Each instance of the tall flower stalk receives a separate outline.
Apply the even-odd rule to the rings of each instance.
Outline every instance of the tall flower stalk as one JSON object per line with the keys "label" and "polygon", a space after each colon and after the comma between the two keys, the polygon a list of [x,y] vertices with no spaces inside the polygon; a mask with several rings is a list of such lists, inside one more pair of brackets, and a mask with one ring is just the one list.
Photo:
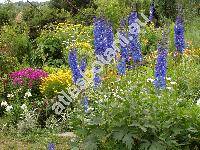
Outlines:
{"label": "tall flower stalk", "polygon": [[184,29],[183,20],[181,16],[178,16],[176,19],[176,21],[174,29],[174,34],[175,32],[174,36],[174,40],[176,48],[177,51],[181,53],[183,53],[185,49],[185,44],[184,33]]}
{"label": "tall flower stalk", "polygon": [[150,7],[150,12],[149,19],[152,23],[153,18],[154,20],[155,14],[155,6],[154,1],[152,1]]}
{"label": "tall flower stalk", "polygon": [[[93,30],[94,36],[94,40],[95,54],[96,56],[100,55],[106,58],[106,56],[104,56],[104,52],[105,52],[107,48],[111,48],[113,44],[114,39],[114,35],[111,24],[108,23],[105,19],[101,18],[95,18],[94,27],[94,32]],[[101,79],[100,75],[94,72],[94,86],[96,87],[101,84]],[[98,68],[97,66],[96,69]]]}
{"label": "tall flower stalk", "polygon": [[[122,42],[120,42],[121,53],[120,54],[120,59],[118,63],[117,70],[118,68],[118,74],[121,75],[125,75],[126,71],[126,64],[129,60],[129,53],[128,44],[122,44]],[[121,24],[119,31],[120,36],[118,37],[120,41],[122,41],[124,40],[120,38],[124,37],[128,37],[126,36],[125,25],[125,21],[123,20],[122,19]]]}
{"label": "tall flower stalk", "polygon": [[156,64],[155,69],[155,79],[154,84],[157,90],[158,89],[162,89],[166,88],[166,81],[167,65],[167,61],[168,47],[169,41],[168,37],[169,33],[169,28],[166,32],[164,29],[161,42],[158,45],[158,55]]}
{"label": "tall flower stalk", "polygon": [[131,54],[132,52],[132,57],[135,63],[140,62],[143,60],[141,50],[141,45],[139,41],[139,26],[137,23],[138,16],[136,11],[133,12],[129,15],[128,20],[129,27],[132,26],[136,32],[133,33],[129,32],[130,48]]}
{"label": "tall flower stalk", "polygon": [[104,53],[106,49],[108,44],[107,41],[106,35],[107,36],[106,30],[107,32],[106,21],[102,18],[95,18],[94,26],[94,30],[93,32],[94,36],[94,40],[95,54],[98,55],[103,55],[103,53]]}
{"label": "tall flower stalk", "polygon": [[69,64],[69,65],[71,69],[73,76],[73,80],[75,84],[76,84],[76,83],[79,78],[83,78],[83,76],[81,75],[79,67],[78,68],[77,53],[75,49],[69,52],[68,60]]}

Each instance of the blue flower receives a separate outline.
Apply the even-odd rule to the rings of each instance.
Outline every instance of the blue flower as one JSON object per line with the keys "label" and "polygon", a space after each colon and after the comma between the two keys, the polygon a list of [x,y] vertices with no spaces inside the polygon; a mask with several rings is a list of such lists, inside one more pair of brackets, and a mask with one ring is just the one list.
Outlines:
{"label": "blue flower", "polygon": [[155,15],[155,7],[154,2],[153,0],[150,6],[150,11],[149,20],[152,21]]}
{"label": "blue flower", "polygon": [[48,146],[48,150],[55,150],[55,144],[51,143],[49,143]]}
{"label": "blue flower", "polygon": [[162,47],[164,46],[159,44],[158,47],[158,53],[157,62],[155,68],[155,79],[154,84],[157,89],[164,89],[166,86],[166,80],[167,64],[167,53],[168,53],[166,48]]}
{"label": "blue flower", "polygon": [[113,44],[114,40],[114,35],[113,30],[111,24],[107,23],[106,30],[106,35],[107,43],[107,47],[105,48],[111,48]]}
{"label": "blue flower", "polygon": [[89,105],[88,99],[89,98],[85,96],[83,102],[84,108],[84,110],[87,114]]}
{"label": "blue flower", "polygon": [[174,29],[175,34],[174,35],[174,40],[177,51],[180,51],[178,52],[183,53],[185,49],[185,45],[184,34],[184,27],[182,18],[179,16],[178,16],[176,20],[175,26]]}
{"label": "blue flower", "polygon": [[[136,62],[141,62],[143,60],[141,50],[141,46],[139,41],[139,37],[138,36],[139,30],[138,26],[133,26],[134,28],[136,31],[133,35],[130,31],[129,34],[130,48],[131,54],[132,52],[132,57],[135,63]],[[135,25],[137,25],[137,21],[138,17],[137,16],[137,12],[132,12],[129,17],[128,20],[129,26],[132,26],[131,24],[135,23]]]}
{"label": "blue flower", "polygon": [[86,57],[82,59],[80,63],[80,70],[84,73],[86,69],[87,64],[87,60]]}
{"label": "blue flower", "polygon": [[125,59],[122,58],[119,62],[117,66],[118,74],[122,76],[123,75],[125,75],[126,71],[126,63]]}
{"label": "blue flower", "polygon": [[107,37],[107,32],[106,21],[104,19],[100,18],[95,18],[94,26],[94,30],[93,32],[94,36],[94,40],[95,54],[98,55],[103,55],[103,54],[105,51],[107,47],[107,40],[106,35]]}
{"label": "blue flower", "polygon": [[93,78],[94,83],[94,87],[97,88],[101,83],[101,79],[100,75],[99,75],[96,73],[94,73],[94,80]]}
{"label": "blue flower", "polygon": [[[117,66],[118,74],[121,75],[125,75],[126,69],[126,62],[127,62],[130,60],[128,59],[129,55],[129,51],[128,44],[124,44],[120,43],[121,52],[120,56],[121,54],[121,57]],[[126,37],[126,33],[124,29],[125,27],[125,21],[123,20],[122,19],[119,33],[121,35],[124,37]],[[120,39],[121,37],[120,35],[119,38],[120,41],[123,41],[123,39]]]}
{"label": "blue flower", "polygon": [[73,76],[74,83],[76,84],[76,83],[79,78],[83,78],[83,76],[82,76],[78,67],[77,57],[77,53],[76,50],[73,50],[69,52],[68,60],[70,68],[71,68]]}

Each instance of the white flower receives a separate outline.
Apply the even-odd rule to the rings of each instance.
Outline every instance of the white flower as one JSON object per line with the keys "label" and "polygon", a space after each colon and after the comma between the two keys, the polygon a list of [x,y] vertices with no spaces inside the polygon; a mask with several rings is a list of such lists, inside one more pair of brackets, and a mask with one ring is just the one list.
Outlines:
{"label": "white flower", "polygon": [[175,82],[170,82],[170,84],[174,85],[178,83]]}
{"label": "white flower", "polygon": [[199,105],[200,107],[200,99],[197,100],[197,105]]}
{"label": "white flower", "polygon": [[8,112],[12,109],[14,108],[11,106],[7,106],[6,109],[7,113]]}
{"label": "white flower", "polygon": [[147,82],[153,82],[155,80],[151,78],[149,78],[148,77]]}
{"label": "white flower", "polygon": [[32,95],[29,89],[25,94],[24,98],[31,97]]}
{"label": "white flower", "polygon": [[166,89],[171,90],[172,90],[172,87],[166,87]]}
{"label": "white flower", "polygon": [[14,95],[12,94],[8,94],[7,97],[10,98],[14,97]]}
{"label": "white flower", "polygon": [[6,108],[8,105],[9,104],[5,101],[2,101],[1,103],[1,107],[5,106]]}
{"label": "white flower", "polygon": [[27,107],[24,103],[21,107],[21,109],[26,110],[27,108]]}
{"label": "white flower", "polygon": [[171,79],[172,78],[168,77],[165,79],[171,81]]}

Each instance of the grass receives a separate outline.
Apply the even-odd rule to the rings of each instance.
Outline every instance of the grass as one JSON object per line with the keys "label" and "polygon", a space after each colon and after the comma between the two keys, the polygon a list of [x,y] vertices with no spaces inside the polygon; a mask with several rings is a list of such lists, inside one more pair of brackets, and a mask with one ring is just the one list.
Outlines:
{"label": "grass", "polygon": [[69,147],[66,143],[70,140],[66,137],[59,137],[51,133],[50,133],[44,129],[39,129],[36,131],[24,134],[22,134],[16,131],[16,129],[11,129],[7,130],[3,129],[3,124],[4,120],[0,119],[0,150],[46,150],[48,146],[48,143],[53,143],[55,144],[55,148],[61,150],[65,150],[69,149]]}

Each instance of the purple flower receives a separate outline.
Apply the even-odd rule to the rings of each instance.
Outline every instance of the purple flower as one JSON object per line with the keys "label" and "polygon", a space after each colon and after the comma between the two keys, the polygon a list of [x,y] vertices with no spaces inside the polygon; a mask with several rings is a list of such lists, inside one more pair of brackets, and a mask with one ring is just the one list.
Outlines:
{"label": "purple flower", "polygon": [[94,32],[93,30],[94,36],[94,40],[95,54],[98,55],[103,55],[103,53],[104,53],[106,49],[108,44],[107,41],[107,30],[106,21],[104,19],[100,18],[95,18],[94,25]]}
{"label": "purple flower", "polygon": [[168,47],[168,37],[166,36],[168,36],[164,31],[163,33],[163,37],[162,41],[158,44],[158,55],[156,64],[155,69],[155,79],[154,84],[157,89],[164,89],[166,86],[166,81],[167,65],[167,57],[168,49],[167,51]]}
{"label": "purple flower", "polygon": [[[130,61],[129,60],[129,51],[128,44],[122,44],[122,42],[120,42],[121,54],[120,53],[121,57],[118,64],[117,68],[118,70],[118,74],[121,75],[125,75],[126,69],[126,62]],[[119,33],[120,34],[119,39],[121,41],[123,41],[122,37],[126,37],[126,33],[124,29],[125,27],[125,22],[126,21],[122,20]]]}
{"label": "purple flower", "polygon": [[101,83],[101,77],[96,73],[94,73],[94,80],[93,78],[94,83],[94,87],[97,88]]}
{"label": "purple flower", "polygon": [[155,7],[154,2],[153,0],[150,6],[150,12],[149,19],[152,23],[152,21],[155,15]]}
{"label": "purple flower", "polygon": [[[111,24],[108,23],[105,19],[101,18],[95,18],[94,25],[94,32],[93,30],[94,36],[94,40],[95,52],[96,56],[99,55],[103,56],[105,60],[106,58],[106,56],[104,56],[104,52],[105,52],[107,48],[111,48],[113,44],[114,39],[114,35]],[[100,75],[94,72],[94,86],[96,87],[100,84],[101,80]]]}
{"label": "purple flower", "polygon": [[126,63],[125,59],[122,58],[119,62],[117,67],[118,73],[118,74],[122,76],[123,75],[125,75],[126,71]]}
{"label": "purple flower", "polygon": [[73,50],[69,52],[68,60],[69,64],[69,65],[72,71],[74,83],[76,84],[76,83],[79,78],[83,78],[83,77],[80,72],[78,65],[77,57],[77,53],[76,50]]}
{"label": "purple flower", "polygon": [[84,105],[84,110],[87,114],[89,105],[88,101],[88,97],[84,97],[83,103]]}
{"label": "purple flower", "polygon": [[177,51],[180,51],[178,52],[183,53],[185,48],[184,32],[184,27],[182,18],[179,16],[176,18],[176,21],[174,29],[175,34],[174,35],[174,40]]}
{"label": "purple flower", "polygon": [[49,143],[48,146],[48,150],[55,150],[55,144],[51,143]]}
{"label": "purple flower", "polygon": [[36,82],[40,80],[40,79],[49,76],[47,75],[49,74],[44,71],[40,69],[26,68],[15,72],[12,72],[10,75],[10,77],[14,85],[24,85],[24,84],[29,86],[31,88],[34,82]]}
{"label": "purple flower", "polygon": [[133,57],[134,62],[141,62],[143,60],[141,51],[141,47],[138,36],[139,31],[139,27],[138,29],[139,25],[137,23],[138,16],[137,18],[137,12],[133,12],[129,15],[128,19],[129,27],[134,28],[136,32],[134,34],[130,32],[129,33],[130,46],[130,50],[132,54],[132,59]]}
{"label": "purple flower", "polygon": [[83,58],[80,63],[80,70],[84,73],[86,69],[87,63],[87,62],[86,58]]}

